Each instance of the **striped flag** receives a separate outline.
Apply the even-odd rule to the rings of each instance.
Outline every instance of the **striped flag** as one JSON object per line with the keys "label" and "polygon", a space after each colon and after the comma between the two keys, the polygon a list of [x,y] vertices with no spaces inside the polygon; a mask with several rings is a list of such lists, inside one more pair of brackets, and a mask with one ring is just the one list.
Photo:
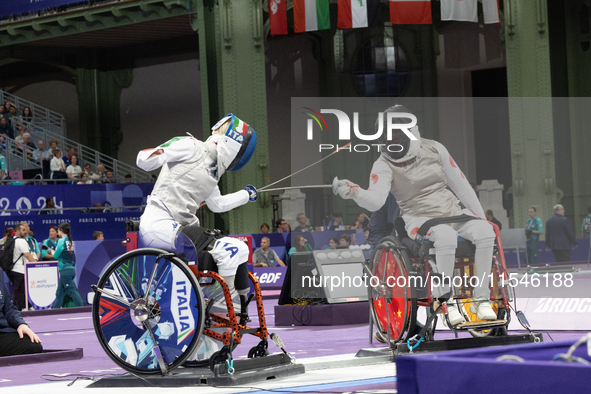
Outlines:
{"label": "striped flag", "polygon": [[487,24],[499,23],[499,7],[498,0],[483,0],[482,2],[484,18],[484,23]]}
{"label": "striped flag", "polygon": [[338,0],[338,22],[337,27],[341,29],[367,27],[376,24],[379,17],[379,0]]}
{"label": "striped flag", "polygon": [[293,0],[294,18],[294,31],[297,33],[311,31],[330,29],[329,0]]}
{"label": "striped flag", "polygon": [[450,20],[472,22],[478,22],[477,11],[477,0],[441,0],[441,21]]}
{"label": "striped flag", "polygon": [[287,19],[286,0],[268,0],[270,26],[270,30],[271,36],[283,34],[288,34]]}
{"label": "striped flag", "polygon": [[389,0],[390,12],[390,19],[392,24],[432,24],[431,7],[431,0]]}

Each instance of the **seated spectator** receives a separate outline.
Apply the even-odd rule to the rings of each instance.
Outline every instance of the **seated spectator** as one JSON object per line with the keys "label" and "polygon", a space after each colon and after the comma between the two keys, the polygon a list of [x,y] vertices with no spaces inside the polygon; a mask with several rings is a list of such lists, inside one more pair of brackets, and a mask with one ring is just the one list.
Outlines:
{"label": "seated spectator", "polygon": [[[24,126],[20,126],[18,129],[18,135],[14,138],[16,143],[19,144],[23,144],[24,142],[24,135],[26,132],[26,130]],[[14,127],[13,128],[14,130]]]}
{"label": "seated spectator", "polygon": [[71,164],[67,167],[66,171],[68,179],[73,180],[79,179],[81,173],[83,172],[81,167],[78,164],[77,156],[76,155],[72,155],[69,159],[69,160]]}
{"label": "seated spectator", "polygon": [[113,172],[111,171],[107,171],[106,174],[105,178],[103,179],[103,183],[117,183],[113,176]]}
{"label": "seated spectator", "polygon": [[8,173],[7,171],[6,160],[4,156],[2,155],[3,149],[2,145],[1,147],[0,145],[0,185],[1,185],[3,180],[4,180]]}
{"label": "seated spectator", "polygon": [[263,223],[260,227],[261,231],[261,233],[266,234],[268,234],[270,229],[269,225],[267,223]]}
{"label": "seated spectator", "polygon": [[337,247],[339,243],[338,239],[335,237],[331,238],[330,237],[329,244],[329,248],[326,250],[333,250],[337,249]]}
{"label": "seated spectator", "polygon": [[58,237],[58,226],[49,226],[49,238],[43,241],[42,248],[41,257],[42,255],[42,260],[47,261],[53,261],[54,257],[53,255],[57,247]]}
{"label": "seated spectator", "polygon": [[16,122],[15,121],[19,116],[17,113],[17,109],[15,105],[11,106],[9,111],[7,115],[6,113],[6,116],[11,124],[12,125],[14,126]]}
{"label": "seated spectator", "polygon": [[[29,133],[25,133],[21,135],[23,140],[22,145],[17,144],[17,151],[21,154],[22,154],[24,148],[26,151],[27,157],[28,159],[32,159],[33,155],[33,153],[37,148],[34,143],[30,141],[30,135]],[[21,128],[24,129],[24,127]]]}
{"label": "seated spectator", "polygon": [[299,213],[296,218],[299,224],[293,231],[296,232],[310,232],[314,231],[312,227],[309,225],[307,225],[307,219],[305,213]]}
{"label": "seated spectator", "polygon": [[0,104],[0,116],[3,116],[5,112],[5,108],[3,104]]}
{"label": "seated spectator", "polygon": [[361,245],[371,245],[369,241],[369,235],[370,231],[369,227],[367,227],[363,229],[365,240]]}
{"label": "seated spectator", "polygon": [[14,132],[12,127],[8,122],[6,117],[2,116],[0,118],[0,134],[2,134],[8,137],[13,139],[14,137]]}
{"label": "seated spectator", "polygon": [[29,327],[8,295],[9,293],[4,283],[3,279],[0,284],[0,356],[9,356],[30,354],[41,353],[43,350],[40,339]]}
{"label": "seated spectator", "polygon": [[263,237],[261,240],[261,248],[255,250],[253,257],[253,263],[254,267],[266,267],[285,266],[274,250],[269,249],[270,243],[270,239],[267,237]]}
{"label": "seated spectator", "polygon": [[125,183],[127,184],[132,183],[132,176],[131,174],[127,174],[123,177],[125,178]]}
{"label": "seated spectator", "polygon": [[342,212],[334,212],[332,216],[333,220],[329,223],[329,230],[345,230],[345,228],[342,222],[342,216],[343,216]]}
{"label": "seated spectator", "polygon": [[39,210],[39,214],[54,214],[56,213],[54,207],[55,209],[55,204],[53,199],[51,198],[46,198],[45,202],[45,206],[40,212]]}
{"label": "seated spectator", "polygon": [[6,135],[2,134],[0,136],[0,147],[5,150],[6,150],[6,143],[5,136]]}
{"label": "seated spectator", "polygon": [[58,144],[56,140],[51,140],[49,143],[49,150],[53,159],[54,156],[56,151],[60,149],[58,148],[57,144]]}
{"label": "seated spectator", "polygon": [[282,218],[281,218],[276,221],[277,228],[277,233],[290,232],[288,229],[288,225],[286,221]]}
{"label": "seated spectator", "polygon": [[88,178],[88,174],[86,172],[82,172],[80,175],[80,180],[76,183],[80,185],[91,184],[94,182]]}
{"label": "seated spectator", "polygon": [[42,166],[43,178],[49,178],[50,172],[49,164],[51,160],[51,155],[49,151],[45,149],[45,143],[41,139],[38,143],[38,147],[33,153],[33,158],[36,162]]}
{"label": "seated spectator", "polygon": [[349,229],[363,229],[369,226],[370,219],[369,218],[365,213],[358,214],[355,224]]}
{"label": "seated spectator", "polygon": [[339,247],[337,248],[342,249],[349,248],[352,242],[352,239],[350,235],[348,234],[341,234],[339,238]]}
{"label": "seated spectator", "polygon": [[0,245],[4,245],[5,244],[8,237],[12,237],[13,232],[14,234],[14,229],[11,227],[9,227],[5,229],[4,233],[4,237],[0,239]]}
{"label": "seated spectator", "polygon": [[98,181],[94,183],[102,183],[102,181],[105,177],[106,179],[106,171],[104,165],[100,164],[97,167],[97,173],[95,174],[91,174],[90,179]]}
{"label": "seated spectator", "polygon": [[70,160],[73,155],[76,155],[75,149],[76,148],[72,147],[68,150],[68,154],[67,155],[62,157],[62,159],[66,165],[67,168],[71,163]]}
{"label": "seated spectator", "polygon": [[103,232],[99,231],[95,231],[93,234],[93,239],[95,240],[102,241],[104,240],[104,236]]}
{"label": "seated spectator", "polygon": [[101,203],[99,202],[95,203],[94,203],[93,207],[95,207],[89,212],[99,213],[104,211],[104,209]]}
{"label": "seated spectator", "polygon": [[311,251],[313,250],[311,246],[307,241],[302,235],[297,235],[292,243],[296,246],[294,246],[289,250],[288,254],[290,257],[292,253],[297,252],[306,252]]}
{"label": "seated spectator", "polygon": [[54,158],[50,161],[51,179],[67,179],[68,177],[66,173],[66,167],[65,163],[62,158],[62,153],[58,148],[54,154]]}
{"label": "seated spectator", "polygon": [[28,107],[24,107],[24,108],[21,115],[21,119],[27,122],[32,122],[33,118],[33,115],[31,109]]}

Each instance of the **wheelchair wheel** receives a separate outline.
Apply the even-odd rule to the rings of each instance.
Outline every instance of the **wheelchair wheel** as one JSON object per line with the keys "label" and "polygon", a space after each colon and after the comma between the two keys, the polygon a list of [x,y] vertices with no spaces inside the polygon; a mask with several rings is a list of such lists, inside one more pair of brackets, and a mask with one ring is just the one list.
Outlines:
{"label": "wheelchair wheel", "polygon": [[[412,299],[412,290],[409,284],[405,262],[410,261],[400,242],[394,237],[385,237],[379,244],[372,255],[370,268],[373,276],[378,279],[378,283],[373,279],[368,288],[372,316],[377,328],[385,337],[390,336],[390,341],[395,342],[401,341],[406,334],[414,332],[416,321],[416,299]],[[401,283],[405,284],[401,286],[397,286]]]}
{"label": "wheelchair wheel", "polygon": [[116,259],[103,273],[95,289],[92,312],[94,328],[101,345],[109,357],[117,364],[124,369],[136,374],[161,374],[168,372],[181,365],[194,350],[202,333],[204,322],[204,302],[200,287],[195,277],[185,263],[173,253],[158,248],[145,248],[129,252]]}

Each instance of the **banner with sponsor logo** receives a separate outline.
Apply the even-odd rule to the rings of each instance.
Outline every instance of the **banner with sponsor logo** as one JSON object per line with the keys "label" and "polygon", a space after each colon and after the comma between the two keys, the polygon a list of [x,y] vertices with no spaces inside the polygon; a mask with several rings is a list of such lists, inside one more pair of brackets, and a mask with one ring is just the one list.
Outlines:
{"label": "banner with sponsor logo", "polygon": [[0,1],[0,17],[2,17],[34,11],[41,10],[53,7],[61,6],[80,2],[80,0],[14,0],[10,1],[6,0],[4,1]]}
{"label": "banner with sponsor logo", "polygon": [[25,281],[26,285],[25,290],[26,298],[33,308],[37,310],[48,309],[52,307],[55,301],[57,288],[59,280],[59,270],[57,261],[47,261],[43,262],[27,262],[25,265]]}
{"label": "banner with sponsor logo", "polygon": [[282,287],[285,277],[287,271],[287,267],[283,267],[253,267],[252,271],[254,275],[258,279],[261,289],[279,289]]}
{"label": "banner with sponsor logo", "polygon": [[[3,187],[0,202],[0,216],[37,216],[40,211],[27,211],[31,209],[40,209],[45,208],[45,198],[53,198],[55,205],[55,209],[68,208],[79,208],[94,207],[95,204],[99,204],[103,207],[116,207],[145,205],[148,196],[152,191],[154,184],[150,183],[143,184],[109,184],[87,185],[42,185],[34,186],[30,185]],[[138,208],[133,209],[124,209],[125,212],[139,212]],[[61,213],[76,212],[74,211],[63,211]]]}

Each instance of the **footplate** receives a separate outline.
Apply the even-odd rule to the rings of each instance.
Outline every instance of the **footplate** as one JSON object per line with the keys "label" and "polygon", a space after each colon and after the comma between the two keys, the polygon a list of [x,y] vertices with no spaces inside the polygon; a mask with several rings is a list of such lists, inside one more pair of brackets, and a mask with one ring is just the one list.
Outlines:
{"label": "footplate", "polygon": [[507,320],[494,320],[492,321],[486,321],[468,322],[459,324],[453,327],[454,329],[461,330],[469,329],[474,330],[479,330],[490,329],[507,325]]}

